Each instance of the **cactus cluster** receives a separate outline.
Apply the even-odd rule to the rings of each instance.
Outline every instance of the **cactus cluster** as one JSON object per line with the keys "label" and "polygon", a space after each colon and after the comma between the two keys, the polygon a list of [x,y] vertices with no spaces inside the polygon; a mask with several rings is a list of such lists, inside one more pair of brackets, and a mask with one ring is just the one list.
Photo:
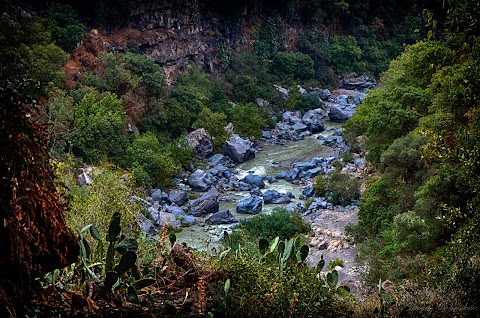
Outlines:
{"label": "cactus cluster", "polygon": [[[99,286],[103,286],[107,290],[111,290],[119,285],[123,282],[127,284],[127,296],[132,303],[138,301],[137,290],[143,288],[147,287],[155,283],[154,278],[140,278],[140,274],[136,265],[138,246],[137,240],[133,238],[126,238],[121,232],[121,213],[115,212],[112,216],[109,225],[108,231],[105,236],[105,240],[109,243],[105,254],[104,241],[99,231],[94,225],[90,224],[86,226],[80,231],[78,236],[81,253],[81,262],[85,271]],[[87,230],[97,243],[97,247],[94,254],[85,236]],[[100,264],[104,265],[103,276],[95,273],[88,264],[94,261],[96,267]],[[130,276],[126,277],[129,272]],[[118,258],[118,263],[115,262]],[[103,280],[99,277],[103,277]]]}

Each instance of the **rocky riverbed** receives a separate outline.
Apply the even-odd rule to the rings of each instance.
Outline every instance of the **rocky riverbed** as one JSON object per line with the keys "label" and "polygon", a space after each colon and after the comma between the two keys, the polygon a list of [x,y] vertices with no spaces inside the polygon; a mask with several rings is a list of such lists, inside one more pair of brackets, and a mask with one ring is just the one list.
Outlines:
{"label": "rocky riverbed", "polygon": [[[197,250],[209,250],[218,248],[225,231],[230,232],[240,220],[261,213],[269,213],[278,207],[293,212],[299,212],[304,219],[311,224],[312,233],[308,241],[310,248],[309,263],[315,265],[323,254],[326,264],[338,258],[343,260],[344,267],[340,270],[340,282],[349,285],[354,292],[361,289],[361,269],[355,262],[357,252],[354,242],[346,236],[345,229],[348,224],[355,223],[358,210],[357,201],[348,206],[334,206],[328,198],[316,196],[313,185],[316,176],[332,173],[341,159],[341,154],[349,149],[341,135],[341,123],[352,116],[357,106],[366,95],[360,91],[343,89],[334,91],[310,89],[324,101],[324,107],[308,111],[303,115],[299,112],[284,112],[281,120],[274,129],[264,131],[261,140],[251,141],[234,134],[227,140],[223,154],[212,154],[209,134],[203,129],[196,130],[187,137],[187,141],[195,150],[198,157],[208,163],[202,168],[192,167],[191,171],[179,175],[175,180],[176,187],[167,192],[154,188],[145,199],[133,198],[142,201],[148,208],[147,216],[140,215],[137,222],[150,235],[156,235],[165,222],[181,230],[177,235],[177,240]],[[366,164],[365,158],[356,156],[353,163],[344,164],[343,173],[361,176]]]}

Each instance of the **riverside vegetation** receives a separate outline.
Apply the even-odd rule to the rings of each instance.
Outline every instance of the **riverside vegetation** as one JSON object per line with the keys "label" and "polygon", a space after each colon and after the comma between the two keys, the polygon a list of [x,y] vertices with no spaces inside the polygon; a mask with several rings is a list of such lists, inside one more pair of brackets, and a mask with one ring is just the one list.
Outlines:
{"label": "riverside vegetation", "polygon": [[[168,87],[162,67],[133,42],[125,52],[109,48],[96,56],[84,55],[91,67],[76,75],[74,85],[66,86],[68,56],[86,33],[86,24],[107,29],[122,26],[135,6],[144,2],[97,0],[77,11],[62,0],[45,7],[29,1],[19,4],[2,1],[0,23],[0,53],[1,142],[2,200],[0,250],[5,257],[0,263],[0,317],[163,316],[252,317],[381,316],[475,316],[480,309],[476,295],[479,287],[478,179],[479,167],[479,4],[475,1],[407,1],[385,5],[376,1],[285,1],[282,6],[270,1],[239,1],[230,7],[213,1],[186,1],[185,6],[197,18],[210,9],[226,26],[217,40],[219,72],[210,75],[200,65],[189,65],[180,71],[173,86]],[[350,162],[355,152],[367,151],[372,169],[361,199],[358,224],[349,229],[360,249],[360,260],[368,264],[367,282],[377,286],[376,292],[361,300],[350,293],[348,286],[340,286],[335,264],[306,266],[308,251],[303,234],[310,230],[298,215],[283,211],[255,217],[224,237],[223,245],[215,255],[195,252],[176,242],[176,236],[166,222],[157,240],[147,236],[138,226],[135,218],[146,209],[130,197],[141,196],[147,188],[170,187],[178,173],[204,164],[185,143],[185,135],[195,128],[204,128],[211,134],[215,151],[219,151],[231,134],[222,127],[233,122],[234,133],[247,137],[261,137],[262,129],[274,127],[278,115],[284,110],[305,111],[323,106],[313,94],[297,94],[297,85],[333,87],[338,76],[349,72],[368,73],[381,78],[379,86],[371,91],[345,126],[345,135],[352,151],[342,159]],[[360,197],[359,184],[338,172],[316,179],[316,195],[324,194],[332,203],[345,205]],[[242,24],[257,19],[249,48],[233,47]],[[79,167],[94,166],[95,183],[79,187],[76,178]],[[290,48],[286,30],[300,20],[305,26]],[[287,99],[281,99],[273,84],[291,88]],[[394,288],[381,283],[386,280],[394,281]],[[257,98],[269,103],[259,107]]]}

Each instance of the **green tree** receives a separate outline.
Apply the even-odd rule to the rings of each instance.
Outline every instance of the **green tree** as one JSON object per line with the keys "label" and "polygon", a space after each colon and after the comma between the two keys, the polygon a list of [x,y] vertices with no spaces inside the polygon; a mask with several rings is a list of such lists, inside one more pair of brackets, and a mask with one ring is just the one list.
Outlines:
{"label": "green tree", "polygon": [[365,70],[366,65],[361,59],[362,51],[358,44],[356,40],[353,36],[334,36],[331,42],[331,62],[335,70],[339,73],[357,72],[361,72]]}
{"label": "green tree", "polygon": [[57,45],[68,51],[72,51],[81,40],[85,31],[85,27],[78,19],[77,13],[75,11],[71,6],[57,3],[51,3],[46,11],[42,15],[43,19],[43,23],[47,29],[51,32],[53,39]]}
{"label": "green tree", "polygon": [[74,122],[75,130],[72,134],[72,143],[86,162],[94,163],[106,158],[120,154],[124,145],[126,128],[125,118],[122,102],[115,94],[107,93],[103,95],[96,95],[91,93],[87,93],[76,107]]}
{"label": "green tree", "polygon": [[224,128],[227,124],[227,117],[225,114],[215,113],[208,109],[209,108],[205,108],[199,113],[197,121],[193,124],[192,128],[205,128],[208,133],[212,136],[212,144],[217,152],[222,148],[226,140],[229,136],[228,132]]}
{"label": "green tree", "polygon": [[274,57],[272,61],[271,68],[271,72],[276,75],[282,80],[289,82],[293,80],[305,80],[312,79],[314,75],[314,63],[312,59],[307,55],[299,52],[278,52]]}
{"label": "green tree", "polygon": [[252,102],[247,104],[238,104],[234,106],[233,113],[233,122],[235,127],[235,131],[241,135],[249,137],[251,136],[260,137],[262,129],[266,125],[266,121],[265,117],[256,106]]}
{"label": "green tree", "polygon": [[136,137],[126,150],[125,157],[125,164],[128,166],[133,167],[133,172],[138,182],[150,185],[154,185],[158,184],[167,185],[171,183],[175,175],[180,171],[181,167],[175,163],[164,146],[152,132],[147,132]]}

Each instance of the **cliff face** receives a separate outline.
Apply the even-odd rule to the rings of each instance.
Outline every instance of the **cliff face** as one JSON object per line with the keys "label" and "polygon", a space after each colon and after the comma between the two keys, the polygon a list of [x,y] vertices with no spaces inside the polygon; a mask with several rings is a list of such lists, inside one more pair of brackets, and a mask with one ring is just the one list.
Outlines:
{"label": "cliff face", "polygon": [[[159,64],[163,67],[169,85],[178,70],[191,63],[201,63],[209,72],[215,72],[220,62],[219,55],[219,45],[225,42],[225,25],[222,20],[207,13],[202,14],[194,8],[177,6],[177,8],[154,4],[147,6],[142,6],[132,12],[129,25],[125,27],[106,34],[94,29],[87,34],[81,44],[71,53],[69,61],[66,66],[67,76],[67,87],[72,88],[79,77],[85,70],[91,70],[95,68],[95,59],[101,51],[117,51],[122,52],[134,49],[149,55]],[[233,46],[238,46],[247,43],[250,36],[247,29],[247,34],[239,37],[244,39],[241,44],[238,40]]]}
{"label": "cliff face", "polygon": [[[171,84],[178,70],[192,63],[199,63],[208,71],[214,73],[219,69],[220,61],[220,45],[226,45],[235,50],[242,48],[251,48],[253,41],[253,30],[261,24],[258,19],[248,22],[246,15],[234,26],[224,18],[215,15],[214,13],[199,9],[190,5],[183,5],[177,2],[173,4],[156,3],[141,5],[131,12],[129,26],[114,31],[107,34],[94,29],[89,32],[77,49],[71,53],[69,61],[66,66],[67,80],[66,88],[72,88],[83,72],[95,68],[95,58],[101,51],[116,51],[123,52],[134,49],[151,56],[165,71],[167,83]],[[288,47],[294,46],[301,24],[294,26],[287,26],[284,31],[285,42]]]}

